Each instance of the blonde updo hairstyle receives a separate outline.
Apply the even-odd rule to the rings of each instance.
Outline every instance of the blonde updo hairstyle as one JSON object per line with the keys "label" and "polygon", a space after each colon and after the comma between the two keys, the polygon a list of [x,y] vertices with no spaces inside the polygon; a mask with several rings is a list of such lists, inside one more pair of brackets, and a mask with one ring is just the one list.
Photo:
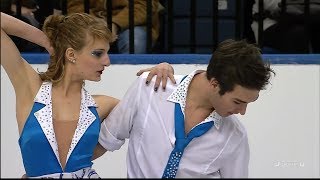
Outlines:
{"label": "blonde updo hairstyle", "polygon": [[47,71],[40,73],[40,76],[43,81],[51,81],[52,83],[56,83],[60,81],[64,76],[65,72],[65,53],[66,49],[71,47],[77,51],[82,50],[85,46],[87,42],[87,37],[93,38],[93,40],[98,39],[104,40],[107,42],[111,43],[115,41],[116,37],[112,35],[111,31],[109,29],[105,20],[85,13],[74,13],[67,16],[61,15],[50,15],[45,21],[43,27],[43,31],[48,37],[52,46],[55,50],[54,55],[50,56],[50,60],[49,62]]}

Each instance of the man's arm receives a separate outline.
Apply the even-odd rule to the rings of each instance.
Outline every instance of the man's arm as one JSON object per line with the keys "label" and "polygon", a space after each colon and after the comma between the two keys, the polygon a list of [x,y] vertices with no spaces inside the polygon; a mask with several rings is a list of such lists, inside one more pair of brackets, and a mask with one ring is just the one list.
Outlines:
{"label": "man's arm", "polygon": [[244,134],[238,146],[234,147],[234,151],[230,158],[224,162],[223,166],[220,170],[221,176],[223,178],[248,178],[248,170],[249,160],[250,154],[248,141],[247,134]]}
{"label": "man's arm", "polygon": [[[143,79],[140,75],[133,83],[127,91],[124,96],[107,117],[102,121],[101,126],[99,138],[99,142],[102,147],[107,150],[110,151],[118,150],[125,143],[125,139],[129,138],[130,136],[131,129],[133,125],[135,116],[138,110],[141,88],[142,86],[146,86],[144,82],[144,77]],[[97,151],[104,152],[98,149]]]}

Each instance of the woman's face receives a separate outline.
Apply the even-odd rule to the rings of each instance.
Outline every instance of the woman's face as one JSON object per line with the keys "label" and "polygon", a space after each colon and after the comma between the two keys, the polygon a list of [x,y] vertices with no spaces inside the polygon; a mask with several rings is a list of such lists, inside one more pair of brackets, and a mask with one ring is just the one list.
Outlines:
{"label": "woman's face", "polygon": [[73,64],[77,66],[76,71],[78,72],[76,73],[81,79],[86,80],[95,81],[99,81],[101,80],[101,76],[103,72],[105,67],[110,65],[110,61],[109,57],[108,52],[110,48],[109,42],[105,41],[106,40],[95,39],[91,38],[88,42],[86,46],[80,51],[75,53],[76,55],[76,63]]}

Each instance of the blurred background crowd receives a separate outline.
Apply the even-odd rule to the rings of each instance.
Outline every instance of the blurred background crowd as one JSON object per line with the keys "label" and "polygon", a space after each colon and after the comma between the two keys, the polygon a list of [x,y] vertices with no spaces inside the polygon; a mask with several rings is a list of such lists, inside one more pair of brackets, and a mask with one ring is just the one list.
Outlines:
{"label": "blurred background crowd", "polygon": [[[299,54],[320,53],[320,0],[44,0],[1,0],[1,11],[14,16],[32,25],[41,29],[46,17],[52,14],[68,14],[78,12],[86,12],[105,19],[113,33],[118,35],[118,40],[112,44],[111,53],[133,53],[138,54],[163,53],[168,54],[188,53],[211,54],[218,43],[228,38],[237,39],[246,39],[251,43],[257,43],[262,49],[263,53],[288,54]],[[44,48],[13,36],[14,41],[21,52],[45,52]]]}

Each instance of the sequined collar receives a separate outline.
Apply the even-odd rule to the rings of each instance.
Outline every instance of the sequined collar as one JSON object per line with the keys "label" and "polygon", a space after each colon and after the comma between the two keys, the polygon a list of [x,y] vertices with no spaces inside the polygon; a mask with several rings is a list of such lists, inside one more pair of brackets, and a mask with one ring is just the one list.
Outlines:
{"label": "sequined collar", "polygon": [[[52,82],[44,82],[40,88],[33,102],[44,104],[45,106],[41,109],[34,113],[34,114],[38,121],[46,137],[49,141],[50,145],[56,156],[60,164],[58,148],[52,121],[53,121],[52,114]],[[98,107],[91,95],[82,87],[81,94],[81,100],[80,115],[75,133],[72,139],[71,145],[67,156],[66,163],[77,144],[87,129],[93,122],[99,118],[94,115],[88,107]]]}
{"label": "sequined collar", "polygon": [[[186,99],[187,92],[188,90],[188,86],[189,86],[191,81],[195,75],[201,72],[204,72],[201,70],[195,70],[186,77],[178,86],[174,91],[167,99],[167,100],[175,103],[179,103],[181,107],[183,113],[183,115],[185,111]],[[214,111],[210,113],[210,114],[202,123],[210,121],[214,121],[214,126],[218,129],[220,128],[222,121],[222,117],[215,111]]]}

